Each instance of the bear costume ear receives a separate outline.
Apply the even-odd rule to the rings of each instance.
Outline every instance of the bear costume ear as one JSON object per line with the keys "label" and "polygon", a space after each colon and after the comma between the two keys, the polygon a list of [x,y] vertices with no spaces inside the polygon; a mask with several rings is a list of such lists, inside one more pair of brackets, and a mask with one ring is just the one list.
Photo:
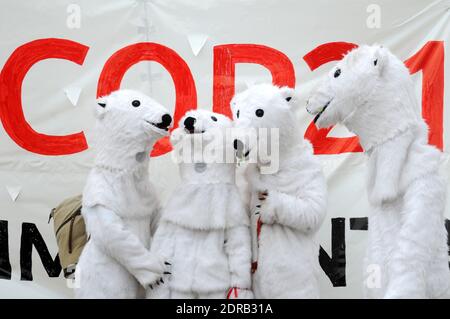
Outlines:
{"label": "bear costume ear", "polygon": [[102,118],[108,108],[107,103],[107,98],[105,97],[101,97],[97,99],[97,104],[95,109],[95,113],[97,118]]}
{"label": "bear costume ear", "polygon": [[380,75],[382,75],[384,69],[385,69],[388,59],[387,53],[385,48],[381,47],[383,46],[376,45],[374,51],[374,53],[372,57],[371,66],[377,69]]}
{"label": "bear costume ear", "polygon": [[288,87],[283,87],[279,90],[281,90],[281,94],[283,98],[287,101],[289,106],[292,108],[294,108],[298,106],[299,105],[296,90]]}

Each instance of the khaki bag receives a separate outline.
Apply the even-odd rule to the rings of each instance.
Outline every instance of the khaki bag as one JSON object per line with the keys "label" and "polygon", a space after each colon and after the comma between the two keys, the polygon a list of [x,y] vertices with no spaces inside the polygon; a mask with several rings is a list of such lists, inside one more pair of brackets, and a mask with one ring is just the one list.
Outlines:
{"label": "khaki bag", "polygon": [[65,278],[73,278],[76,265],[83,249],[88,239],[83,218],[81,212],[82,196],[79,195],[65,200],[52,210],[49,217],[49,222],[53,217],[54,229],[58,247],[58,251],[61,265],[63,269]]}

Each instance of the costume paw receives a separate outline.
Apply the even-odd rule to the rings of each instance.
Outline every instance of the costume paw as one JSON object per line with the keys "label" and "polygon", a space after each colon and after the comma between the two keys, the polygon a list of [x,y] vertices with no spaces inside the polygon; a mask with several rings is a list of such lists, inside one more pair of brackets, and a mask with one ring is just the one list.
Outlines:
{"label": "costume paw", "polygon": [[259,191],[258,194],[258,199],[261,201],[265,201],[267,199],[268,195],[269,195],[268,190],[262,190],[264,191]]}
{"label": "costume paw", "polygon": [[255,215],[259,215],[262,223],[267,224],[273,224],[275,221],[275,211],[272,206],[271,203],[273,199],[270,194],[268,190],[264,190],[266,191],[262,191],[258,192],[258,198],[260,202],[256,207]]}
{"label": "costume paw", "polygon": [[165,283],[163,279],[163,277],[159,277],[158,279],[150,284],[149,284],[148,288],[151,290],[156,289],[159,287],[157,286],[163,285]]}
{"label": "costume paw", "polygon": [[270,225],[275,223],[275,215],[274,215],[272,210],[264,210],[260,212],[262,213],[261,214],[260,219],[262,223],[262,224],[266,224]]}
{"label": "costume paw", "polygon": [[254,299],[254,296],[252,291],[248,289],[239,288],[235,287],[231,287],[233,288],[230,288],[227,294],[227,299]]}
{"label": "costume paw", "polygon": [[146,271],[146,272],[142,274],[137,278],[140,284],[145,288],[151,288],[151,289],[161,283],[161,280],[163,276],[163,274],[158,272]]}
{"label": "costume paw", "polygon": [[164,299],[169,298],[169,291],[168,282],[170,281],[171,271],[171,263],[165,261],[164,264],[165,269],[158,279],[146,287],[146,295],[147,299]]}
{"label": "costume paw", "polygon": [[143,287],[148,288],[153,288],[153,287],[163,283],[165,279],[163,277],[168,274],[170,274],[169,268],[171,264],[156,256],[151,256],[154,258],[148,258],[147,260],[146,271],[142,271],[136,278]]}
{"label": "costume paw", "polygon": [[162,284],[158,285],[154,286],[156,287],[146,289],[146,299],[167,299],[170,297],[170,293],[169,286],[166,284]]}
{"label": "costume paw", "polygon": [[172,264],[167,261],[165,261],[164,264],[165,269],[163,273],[164,276],[169,276],[173,273],[171,273]]}

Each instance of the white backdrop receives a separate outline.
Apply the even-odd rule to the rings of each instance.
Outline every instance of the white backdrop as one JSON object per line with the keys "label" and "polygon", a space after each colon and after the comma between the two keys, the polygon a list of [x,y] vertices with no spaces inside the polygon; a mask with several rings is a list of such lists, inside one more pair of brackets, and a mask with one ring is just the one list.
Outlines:
{"label": "white backdrop", "polygon": [[[0,66],[4,65],[15,49],[30,41],[46,38],[70,39],[90,47],[82,66],[59,58],[37,62],[26,75],[22,87],[23,116],[35,131],[51,135],[65,135],[83,131],[89,144],[94,119],[92,109],[95,105],[97,82],[104,64],[113,53],[128,45],[145,41],[158,43],[173,49],[188,65],[195,81],[199,107],[211,109],[212,105],[213,81],[213,47],[222,44],[261,44],[283,52],[291,61],[295,69],[296,86],[305,100],[317,77],[327,70],[327,65],[311,72],[302,57],[319,45],[330,42],[343,41],[358,44],[377,42],[387,47],[404,60],[412,56],[429,41],[444,41],[444,49],[448,53],[450,1],[394,0],[299,1],[295,0],[160,0],[138,1],[128,0],[52,1],[0,0]],[[32,280],[21,280],[20,250],[24,258],[26,249],[21,228],[35,224],[53,259],[57,252],[52,225],[46,223],[50,209],[67,197],[80,193],[94,156],[92,149],[70,155],[54,156],[36,154],[20,147],[0,125],[0,227],[0,256],[5,259],[8,251],[12,277],[0,279],[0,298],[69,298],[72,294],[61,274],[56,278],[49,277],[34,246],[32,256]],[[350,230],[350,218],[367,216],[368,208],[364,185],[365,159],[361,152],[335,155],[318,155],[323,162],[329,188],[329,202],[328,217],[317,238],[325,251],[331,256],[331,218],[345,217],[345,267],[338,268],[347,276],[345,286],[333,287],[329,278],[323,273],[321,284],[323,296],[333,298],[361,297],[362,260],[366,241],[366,230]],[[121,87],[141,90],[174,110],[175,90],[169,73],[156,62],[142,62],[133,66],[125,75]],[[176,167],[168,154],[152,159],[151,174],[164,202],[179,181]],[[236,68],[237,91],[252,83],[271,81],[270,73],[258,64],[239,64]],[[450,120],[445,108],[450,103],[447,85],[444,100],[444,152],[450,149]],[[302,108],[297,114],[300,125],[306,130],[312,118]],[[66,95],[65,90],[77,97],[77,88],[82,89],[75,107]],[[417,95],[420,99],[422,76],[420,72],[413,76],[417,84]],[[330,134],[334,136],[349,135],[343,128],[336,128]],[[448,58],[445,58],[445,81],[449,79]],[[194,42],[207,39],[203,47]],[[450,163],[446,159],[445,171],[450,171]],[[197,56],[192,50],[201,48]],[[19,194],[14,202],[14,191]],[[445,215],[450,218],[450,207]]]}

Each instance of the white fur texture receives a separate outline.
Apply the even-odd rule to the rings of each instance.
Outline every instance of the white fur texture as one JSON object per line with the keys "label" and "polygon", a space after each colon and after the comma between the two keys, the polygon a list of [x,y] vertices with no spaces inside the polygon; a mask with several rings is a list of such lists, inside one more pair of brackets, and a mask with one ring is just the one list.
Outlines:
{"label": "white fur texture", "polygon": [[[163,115],[168,113],[166,109],[150,98],[138,92],[127,90],[120,90],[98,101],[104,106],[97,105],[96,142],[97,155],[94,166],[90,173],[83,194],[83,207],[82,212],[90,239],[83,250],[77,267],[76,276],[81,286],[74,291],[77,298],[136,298],[145,296],[144,288],[160,279],[164,270],[164,264],[161,258],[149,252],[151,229],[155,227],[158,217],[159,204],[152,186],[149,181],[148,170],[149,153],[157,139],[167,134],[165,130],[157,128],[153,124],[160,123]],[[134,100],[141,101],[138,107],[131,105]]]}
{"label": "white fur texture", "polygon": [[[151,251],[162,256],[171,263],[171,274],[165,279],[165,284],[147,290],[147,298],[226,298],[228,290],[232,287],[243,289],[251,289],[251,258],[249,218],[235,184],[235,163],[226,163],[191,161],[193,157],[179,163],[181,183],[176,189],[163,210],[160,224],[154,238]],[[212,143],[215,149],[233,146],[224,144],[223,135],[216,136],[213,132],[218,130],[222,133],[232,126],[231,121],[222,115],[203,110],[187,112],[180,122],[180,127],[172,132],[171,141],[177,151],[187,152],[185,144],[181,145],[176,142],[190,142],[194,139],[200,139],[203,147]],[[184,119],[190,116],[196,118],[194,134],[189,134],[183,127]],[[194,155],[202,149],[196,149],[190,154]]]}
{"label": "white fur texture", "polygon": [[[319,270],[318,256],[319,247],[314,241],[314,235],[321,225],[326,215],[326,183],[319,163],[314,157],[310,143],[303,140],[299,126],[295,119],[294,110],[298,101],[292,89],[263,84],[252,87],[234,97],[232,101],[233,116],[236,128],[279,128],[279,170],[272,174],[260,174],[261,162],[249,165],[247,173],[251,196],[250,205],[253,243],[253,261],[257,263],[257,269],[253,276],[253,290],[256,298],[319,298],[318,276]],[[257,222],[260,217],[262,224],[259,241],[257,237]],[[256,116],[256,109],[262,109],[265,114],[261,117]],[[269,194],[262,201],[260,193],[265,191]]]}
{"label": "white fur texture", "polygon": [[[402,62],[386,49],[378,46],[363,46],[350,52],[324,78],[316,92],[309,100],[306,110],[317,115],[329,103],[316,122],[319,127],[327,127],[340,122],[359,137],[360,142],[369,158],[369,166],[367,189],[372,210],[369,218],[369,238],[367,250],[366,269],[379,269],[381,286],[373,286],[375,273],[370,272],[365,283],[366,296],[374,298],[440,298],[449,296],[450,278],[448,259],[447,236],[444,225],[445,191],[445,183],[439,173],[441,152],[427,143],[427,127],[420,115],[409,72]],[[340,74],[335,76],[339,68]]]}

